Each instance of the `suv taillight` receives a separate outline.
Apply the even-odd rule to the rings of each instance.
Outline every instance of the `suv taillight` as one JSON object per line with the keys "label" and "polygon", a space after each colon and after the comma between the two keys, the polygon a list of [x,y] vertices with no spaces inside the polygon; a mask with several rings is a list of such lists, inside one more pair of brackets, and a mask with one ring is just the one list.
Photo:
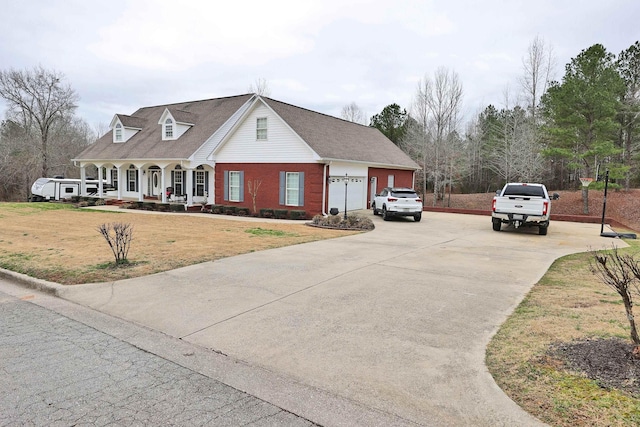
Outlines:
{"label": "suv taillight", "polygon": [[398,200],[397,198],[393,197],[389,197],[388,200],[390,202],[394,202]]}
{"label": "suv taillight", "polygon": [[422,201],[419,197],[418,199],[417,197],[416,202],[421,203]]}

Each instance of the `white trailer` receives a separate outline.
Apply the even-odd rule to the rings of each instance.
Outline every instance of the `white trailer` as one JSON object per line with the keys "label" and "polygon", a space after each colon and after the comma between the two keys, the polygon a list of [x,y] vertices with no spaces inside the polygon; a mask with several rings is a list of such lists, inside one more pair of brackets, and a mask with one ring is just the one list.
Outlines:
{"label": "white trailer", "polygon": [[[71,197],[81,195],[81,179],[53,178],[39,178],[32,184],[31,191],[30,201],[38,202],[38,201],[61,200],[70,199]],[[86,191],[88,196],[94,196],[98,194],[98,180],[85,180],[86,184]]]}

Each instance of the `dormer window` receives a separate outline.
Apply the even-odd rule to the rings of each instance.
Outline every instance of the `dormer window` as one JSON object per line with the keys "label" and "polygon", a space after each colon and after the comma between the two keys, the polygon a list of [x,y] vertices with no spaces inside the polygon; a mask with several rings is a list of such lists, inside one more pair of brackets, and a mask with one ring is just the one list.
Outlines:
{"label": "dormer window", "polygon": [[119,123],[117,123],[115,127],[115,142],[123,142],[123,134],[122,125]]}
{"label": "dormer window", "polygon": [[173,139],[174,132],[173,127],[173,121],[171,118],[167,118],[165,121],[164,138],[167,139]]}
{"label": "dormer window", "polygon": [[259,141],[266,141],[267,139],[267,118],[265,117],[260,117],[256,119],[256,139]]}

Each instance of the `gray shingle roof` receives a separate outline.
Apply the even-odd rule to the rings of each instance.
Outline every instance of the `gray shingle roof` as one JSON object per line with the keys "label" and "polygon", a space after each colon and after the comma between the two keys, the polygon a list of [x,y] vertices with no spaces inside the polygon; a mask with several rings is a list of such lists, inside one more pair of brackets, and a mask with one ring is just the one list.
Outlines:
{"label": "gray shingle roof", "polygon": [[117,114],[118,117],[123,126],[137,129],[141,129],[146,125],[147,120],[143,118],[133,116],[129,116],[121,114]]}
{"label": "gray shingle roof", "polygon": [[344,120],[271,99],[262,97],[266,102],[321,158],[328,159],[358,161],[388,166],[397,166],[412,169],[420,168],[412,159],[377,129]]}
{"label": "gray shingle roof", "polygon": [[[251,94],[237,96],[142,108],[136,111],[132,116],[145,121],[144,128],[124,143],[113,143],[112,130],[100,138],[77,156],[75,160],[158,159],[185,159],[189,157],[245,103],[251,98]],[[157,122],[167,107],[172,113],[176,111],[180,118],[173,116],[177,121],[186,118],[185,122],[190,123],[194,118],[199,122],[176,140],[163,141],[161,127]],[[207,118],[202,120],[198,117]]]}
{"label": "gray shingle roof", "polygon": [[[254,95],[246,94],[237,96],[141,108],[130,116],[118,115],[124,126],[143,129],[124,143],[113,143],[112,131],[107,133],[77,156],[75,160],[129,160],[152,159],[187,159],[244,104]],[[347,121],[268,98],[261,97],[322,159],[356,161],[385,166],[391,166],[417,170],[418,165],[377,129]],[[176,121],[194,125],[177,140],[163,141],[161,127],[157,122],[167,108]]]}
{"label": "gray shingle roof", "polygon": [[198,116],[191,112],[174,108],[167,108],[176,121],[180,123],[197,124]]}

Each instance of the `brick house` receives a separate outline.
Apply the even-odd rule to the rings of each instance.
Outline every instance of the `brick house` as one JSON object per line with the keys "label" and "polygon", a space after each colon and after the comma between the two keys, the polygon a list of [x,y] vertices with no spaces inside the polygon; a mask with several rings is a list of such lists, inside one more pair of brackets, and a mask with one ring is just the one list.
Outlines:
{"label": "brick house", "polygon": [[[251,193],[255,193],[256,208],[303,210],[310,216],[319,213],[327,213],[333,206],[343,211],[346,190],[348,210],[367,209],[373,195],[385,186],[412,186],[418,165],[378,130],[268,98],[252,94],[140,108],[131,115],[115,114],[110,125],[110,131],[73,159],[80,166],[82,183],[86,180],[86,167],[92,165],[97,166],[100,196],[125,200],[155,199],[162,202],[177,201],[190,206],[206,203],[241,206],[253,209],[253,199]],[[109,183],[112,189],[103,188],[103,182]]]}

